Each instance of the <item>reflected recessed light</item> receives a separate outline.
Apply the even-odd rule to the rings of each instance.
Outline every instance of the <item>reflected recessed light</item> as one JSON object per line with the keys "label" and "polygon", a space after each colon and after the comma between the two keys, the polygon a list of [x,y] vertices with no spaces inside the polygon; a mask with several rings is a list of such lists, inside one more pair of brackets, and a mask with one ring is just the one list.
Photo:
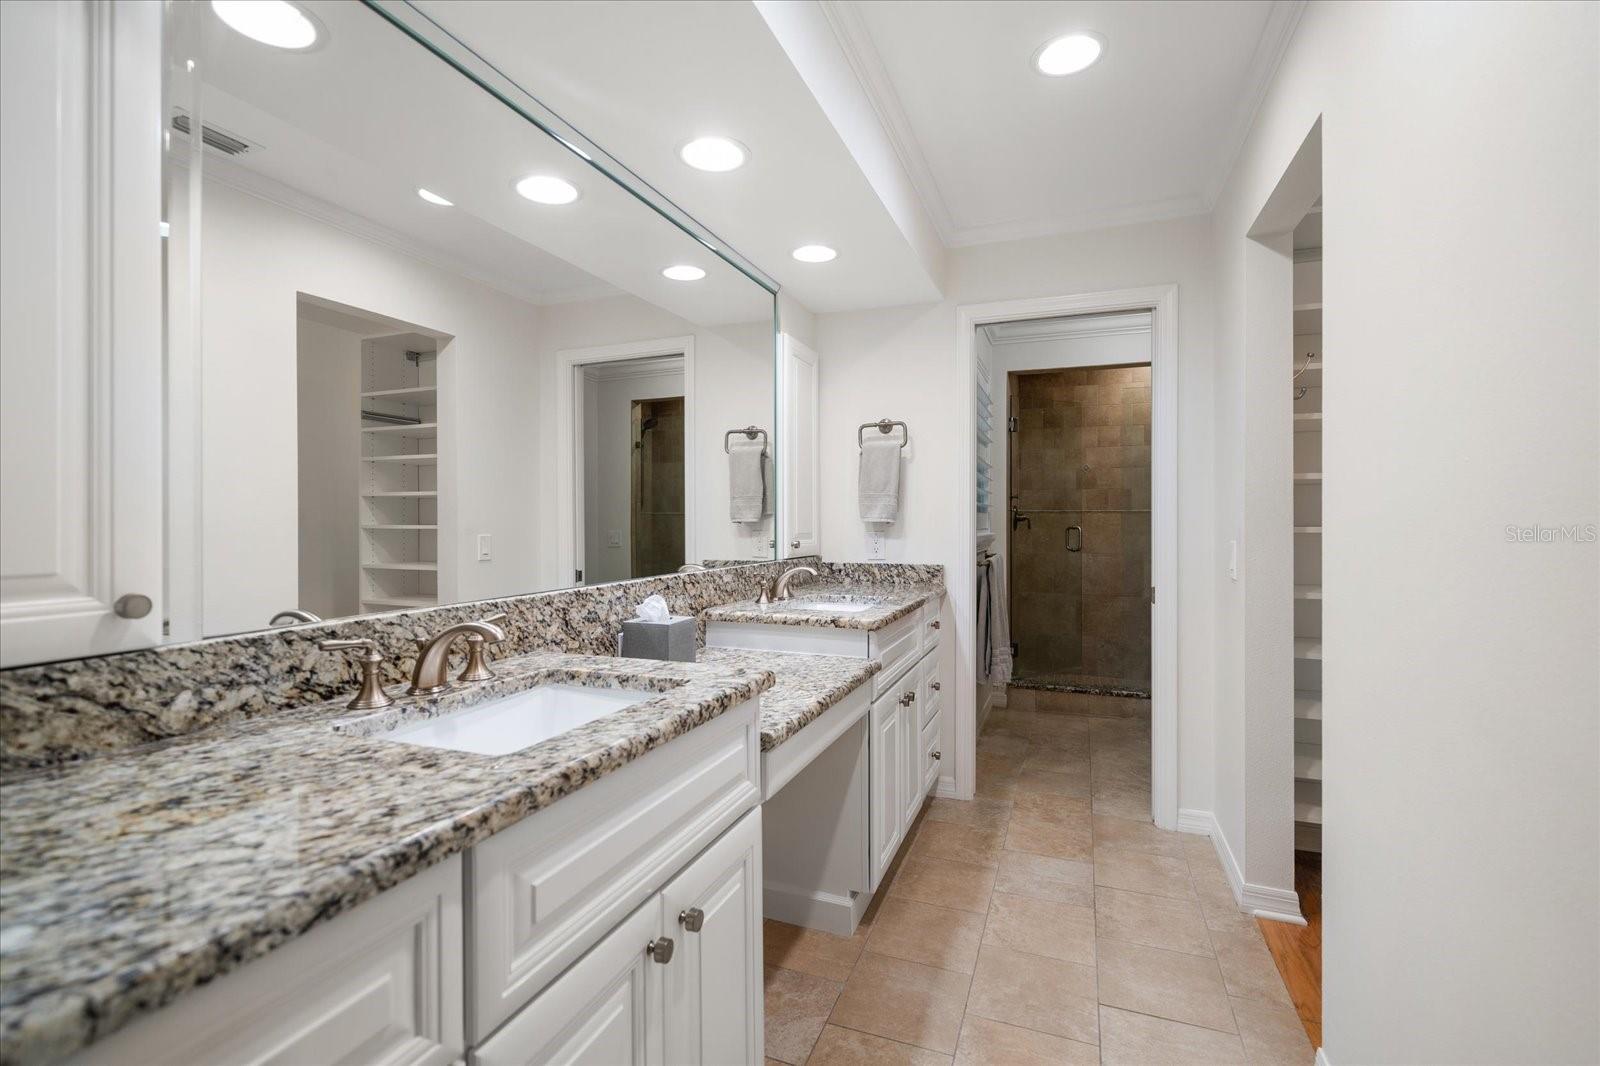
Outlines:
{"label": "reflected recessed light", "polygon": [[304,50],[317,43],[320,35],[318,23],[310,14],[287,0],[212,0],[211,9],[223,22],[236,31],[258,42],[282,49]]}
{"label": "reflected recessed light", "polygon": [[422,199],[431,204],[446,207],[453,207],[453,202],[425,188],[417,188],[417,195]]}
{"label": "reflected recessed light", "polygon": [[1104,40],[1094,33],[1079,32],[1057,38],[1047,43],[1036,52],[1033,58],[1034,65],[1039,72],[1047,76],[1058,77],[1074,74],[1083,71],[1100,59],[1104,50]]}
{"label": "reflected recessed light", "polygon": [[676,281],[696,281],[704,278],[707,274],[703,269],[690,265],[674,265],[661,270],[664,277]]}
{"label": "reflected recessed light", "polygon": [[823,263],[833,260],[837,255],[836,249],[823,245],[811,244],[796,248],[791,254],[793,258],[801,262],[814,263]]}
{"label": "reflected recessed light", "polygon": [[690,141],[680,148],[680,156],[685,163],[700,170],[712,172],[724,172],[736,169],[744,164],[748,157],[748,150],[739,142],[720,136],[705,136]]}
{"label": "reflected recessed light", "polygon": [[546,175],[536,175],[524,178],[516,184],[516,191],[525,198],[538,203],[550,205],[562,205],[571,203],[579,199],[579,191],[574,185],[560,178]]}

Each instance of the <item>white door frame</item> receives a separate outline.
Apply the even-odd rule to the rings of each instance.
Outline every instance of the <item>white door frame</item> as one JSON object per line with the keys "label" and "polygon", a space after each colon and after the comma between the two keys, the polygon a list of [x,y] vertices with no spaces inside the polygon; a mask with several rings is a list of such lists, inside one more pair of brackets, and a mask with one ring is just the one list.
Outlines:
{"label": "white door frame", "polygon": [[[820,359],[813,349],[786,333],[780,333],[777,378],[776,433],[780,455],[774,458],[778,484],[773,496],[776,518],[775,551],[778,559],[819,554],[820,472],[818,462],[820,403]],[[811,472],[810,503],[804,514],[800,514],[794,496],[797,478],[793,475],[797,454],[792,444],[796,437],[791,420],[790,400],[793,387],[789,374],[791,352],[800,351],[812,367],[812,393],[810,407]]]}
{"label": "white door frame", "polygon": [[556,500],[557,514],[571,516],[557,521],[557,558],[561,584],[578,583],[567,579],[584,566],[583,529],[584,486],[581,472],[582,450],[578,444],[583,428],[583,367],[597,364],[666,356],[682,356],[683,368],[685,463],[684,480],[685,559],[696,559],[696,467],[693,445],[695,439],[694,337],[690,335],[557,351],[557,375]]}
{"label": "white door frame", "polygon": [[976,785],[976,488],[972,472],[975,466],[975,328],[995,322],[1140,310],[1151,310],[1152,406],[1152,572],[1156,595],[1152,610],[1152,819],[1159,828],[1178,828],[1177,586],[1178,418],[1178,286],[1172,284],[1101,292],[957,306],[956,384],[966,461],[960,471],[957,496],[960,544],[949,589],[956,622],[957,795],[969,799]]}

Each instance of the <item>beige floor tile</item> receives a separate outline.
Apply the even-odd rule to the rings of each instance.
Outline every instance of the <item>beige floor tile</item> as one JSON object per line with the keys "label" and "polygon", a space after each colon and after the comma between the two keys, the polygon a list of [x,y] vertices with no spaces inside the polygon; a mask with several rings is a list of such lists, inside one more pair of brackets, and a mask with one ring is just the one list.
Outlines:
{"label": "beige floor tile", "polygon": [[947,1054],[954,1054],[970,982],[970,976],[867,952],[862,957],[828,1019],[834,1024]]}
{"label": "beige floor tile", "polygon": [[976,755],[977,778],[981,781],[987,778],[1002,779],[1012,779],[1020,772],[1022,760],[1014,757],[979,751]]}
{"label": "beige floor tile", "polygon": [[993,897],[983,937],[984,945],[996,945],[1047,957],[1092,966],[1095,961],[1095,922],[1093,908],[996,892]]}
{"label": "beige floor tile", "polygon": [[1149,781],[1129,783],[1121,780],[1109,783],[1093,782],[1092,787],[1092,801],[1094,813],[1131,819],[1149,817],[1151,813],[1151,787]]}
{"label": "beige floor tile", "polygon": [[1010,894],[1092,907],[1094,903],[1094,869],[1091,861],[1059,858],[1016,851],[1003,851],[1000,857],[994,890]]}
{"label": "beige floor tile", "polygon": [[1093,856],[1092,828],[1089,816],[1076,813],[1056,813],[1040,808],[1027,808],[1015,810],[1007,828],[1004,845],[1006,849],[1070,859],[1089,859]]}
{"label": "beige floor tile", "polygon": [[1036,690],[1014,687],[1009,687],[1007,693],[1007,704],[1003,710],[1012,711],[1030,711],[1035,708]]}
{"label": "beige floor tile", "polygon": [[767,1057],[798,1066],[805,1063],[844,986],[839,982],[795,971],[767,968],[765,976],[765,1053]]}
{"label": "beige floor tile", "polygon": [[1227,989],[1232,996],[1267,1000],[1289,1007],[1292,1002],[1271,954],[1259,933],[1212,931],[1211,937]]}
{"label": "beige floor tile", "polygon": [[1190,860],[1192,873],[1198,877],[1205,871],[1214,871],[1219,876],[1225,878],[1217,853],[1215,844],[1210,836],[1190,833],[1180,833],[1186,857]]}
{"label": "beige floor tile", "polygon": [[841,982],[847,979],[863,948],[867,933],[859,930],[855,936],[849,938],[768,919],[764,924],[764,953],[767,966],[810,974]]}
{"label": "beige floor tile", "polygon": [[1240,910],[1229,894],[1225,901],[1215,901],[1202,894],[1200,902],[1202,910],[1208,929],[1214,932],[1234,933],[1253,936],[1259,938],[1261,934],[1253,915]]}
{"label": "beige floor tile", "polygon": [[1195,890],[1189,878],[1187,864],[1184,860],[1143,853],[1097,848],[1094,853],[1096,885],[1105,887],[1185,899],[1196,898]]}
{"label": "beige floor tile", "polygon": [[908,856],[923,859],[950,859],[994,867],[1005,841],[1007,830],[1003,828],[984,828],[937,821],[925,821],[916,836]]}
{"label": "beige floor tile", "polygon": [[1095,967],[1030,954],[999,945],[987,944],[982,948],[967,1005],[967,1018],[980,1017],[1093,1044],[1098,1040],[1098,1023]]}
{"label": "beige floor tile", "polygon": [[909,856],[889,888],[890,896],[953,909],[986,914],[996,878],[995,868],[951,860],[924,860]]}
{"label": "beige floor tile", "polygon": [[1198,901],[1103,888],[1096,889],[1096,926],[1098,938],[1124,941],[1196,955],[1209,956],[1213,954],[1210,938]]}
{"label": "beige floor tile", "polygon": [[1315,1054],[1299,1017],[1292,1007],[1256,999],[1233,999],[1232,1004],[1236,1022],[1248,1061],[1257,1066],[1307,1066],[1313,1062]]}
{"label": "beige floor tile", "polygon": [[1023,760],[1021,769],[1053,773],[1087,774],[1091,764],[1086,747],[1081,751],[1071,748],[1033,746]]}
{"label": "beige floor tile", "polygon": [[939,821],[985,828],[1001,828],[1006,824],[1011,812],[1011,804],[1004,801],[981,799],[965,801],[935,797],[927,804],[925,817],[930,821]]}
{"label": "beige floor tile", "polygon": [[1106,1066],[1234,1066],[1246,1063],[1239,1036],[1104,1006],[1101,1010],[1101,1062]]}
{"label": "beige floor tile", "polygon": [[1227,1032],[1235,1032],[1234,1021],[1225,986],[1216,960],[1112,940],[1101,940],[1097,945],[1099,1003]]}
{"label": "beige floor tile", "polygon": [[828,1024],[818,1041],[806,1066],[950,1066],[951,1056],[896,1042],[877,1036]]}
{"label": "beige floor tile", "polygon": [[1025,768],[1016,780],[1017,795],[1038,794],[1086,799],[1090,797],[1090,779],[1088,770],[1086,765],[1071,772],[1061,773]]}
{"label": "beige floor tile", "polygon": [[1120,850],[1139,851],[1187,860],[1182,834],[1161,829],[1146,819],[1132,819],[1100,815],[1096,815],[1093,820],[1096,847],[1114,848]]}
{"label": "beige floor tile", "polygon": [[1016,793],[1017,776],[997,777],[980,775],[975,790],[975,798],[1010,802]]}
{"label": "beige floor tile", "polygon": [[867,939],[867,951],[963,973],[972,973],[985,924],[985,915],[890,896],[880,908]]}
{"label": "beige floor tile", "polygon": [[1098,1066],[1100,1060],[1097,1046],[974,1016],[970,1012],[964,1021],[954,1062],[960,1066]]}
{"label": "beige floor tile", "polygon": [[987,732],[978,738],[977,749],[979,753],[997,755],[1015,758],[1027,752],[1032,742],[1025,736],[1002,733],[993,733]]}

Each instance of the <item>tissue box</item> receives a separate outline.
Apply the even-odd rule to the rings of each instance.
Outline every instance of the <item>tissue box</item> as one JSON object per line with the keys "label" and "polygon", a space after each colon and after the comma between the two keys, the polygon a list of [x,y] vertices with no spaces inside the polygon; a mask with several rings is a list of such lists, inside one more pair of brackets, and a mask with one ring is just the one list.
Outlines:
{"label": "tissue box", "polygon": [[631,619],[623,621],[619,655],[626,657],[691,662],[696,661],[696,625],[693,616],[671,616],[667,622],[655,622],[638,619]]}

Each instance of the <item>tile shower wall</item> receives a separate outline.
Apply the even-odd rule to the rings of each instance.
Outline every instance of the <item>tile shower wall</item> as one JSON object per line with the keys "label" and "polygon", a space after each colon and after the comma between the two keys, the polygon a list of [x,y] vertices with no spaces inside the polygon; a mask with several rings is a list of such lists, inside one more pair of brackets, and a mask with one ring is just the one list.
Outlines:
{"label": "tile shower wall", "polygon": [[[1149,366],[1070,369],[1012,375],[1012,406],[1019,428],[1010,437],[1010,481],[1013,503],[1030,521],[1011,532],[1012,639],[1018,644],[1016,673],[1021,681],[1148,691],[1150,674],[1150,617],[1151,387]],[[1067,550],[1079,537],[1068,527],[1082,528],[1081,551]]]}

